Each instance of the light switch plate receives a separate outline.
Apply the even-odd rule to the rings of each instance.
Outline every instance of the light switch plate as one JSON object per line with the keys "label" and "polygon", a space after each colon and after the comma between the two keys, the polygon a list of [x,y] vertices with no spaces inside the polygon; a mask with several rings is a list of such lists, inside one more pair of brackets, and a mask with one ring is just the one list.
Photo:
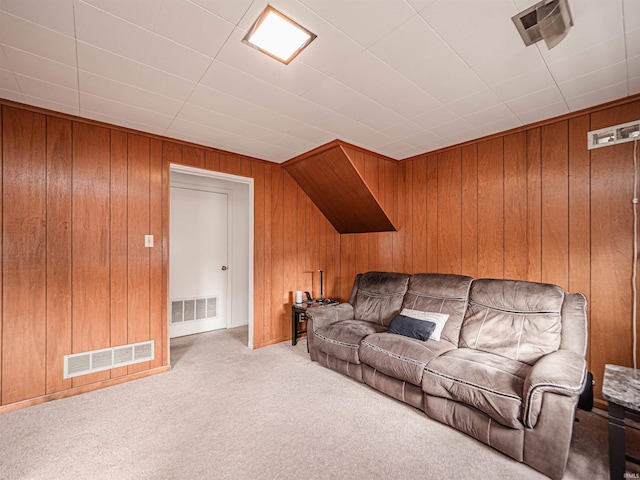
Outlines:
{"label": "light switch plate", "polygon": [[154,246],[154,236],[152,235],[145,235],[145,247],[149,248]]}

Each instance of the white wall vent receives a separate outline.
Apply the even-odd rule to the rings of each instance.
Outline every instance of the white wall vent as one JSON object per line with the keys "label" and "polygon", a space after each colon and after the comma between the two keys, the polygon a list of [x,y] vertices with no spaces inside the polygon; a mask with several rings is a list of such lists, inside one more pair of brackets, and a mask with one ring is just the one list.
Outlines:
{"label": "white wall vent", "polygon": [[196,298],[176,299],[171,301],[171,324],[208,319],[217,317],[217,297],[198,297]]}
{"label": "white wall vent", "polygon": [[64,356],[64,378],[70,378],[128,365],[149,361],[155,358],[154,340],[149,341],[115,347],[69,355]]}

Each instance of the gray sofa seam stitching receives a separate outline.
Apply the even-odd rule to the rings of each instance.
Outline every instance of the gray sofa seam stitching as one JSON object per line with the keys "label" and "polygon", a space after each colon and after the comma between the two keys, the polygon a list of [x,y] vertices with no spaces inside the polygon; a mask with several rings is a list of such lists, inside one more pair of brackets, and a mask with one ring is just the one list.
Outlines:
{"label": "gray sofa seam stitching", "polygon": [[361,344],[366,345],[374,350],[396,359],[419,366],[425,367],[426,363],[422,362],[412,359],[390,352],[363,340]]}
{"label": "gray sofa seam stitching", "polygon": [[524,400],[514,395],[507,394],[479,386],[470,382],[459,379],[442,374],[429,369],[425,368],[426,371],[440,377],[444,378],[463,384],[470,386],[489,393],[495,394],[502,397],[518,400],[521,404]]}

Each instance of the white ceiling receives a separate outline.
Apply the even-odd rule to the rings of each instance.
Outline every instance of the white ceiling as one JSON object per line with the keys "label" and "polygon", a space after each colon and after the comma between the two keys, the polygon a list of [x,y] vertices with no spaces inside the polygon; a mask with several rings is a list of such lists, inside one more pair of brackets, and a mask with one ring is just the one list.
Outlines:
{"label": "white ceiling", "polygon": [[0,97],[11,100],[269,160],[279,163],[337,138],[396,159],[400,159],[634,94],[640,93],[640,0],[570,0],[575,25],[561,44],[549,52],[543,42],[526,48],[510,18],[537,0],[273,0],[269,3],[317,34],[318,38],[287,67],[240,42],[268,0],[0,0]]}

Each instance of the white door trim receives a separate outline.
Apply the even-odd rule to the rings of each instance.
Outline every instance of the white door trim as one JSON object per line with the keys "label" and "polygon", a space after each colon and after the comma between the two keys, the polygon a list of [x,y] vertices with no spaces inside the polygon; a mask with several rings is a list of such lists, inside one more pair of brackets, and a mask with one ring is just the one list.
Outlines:
{"label": "white door trim", "polygon": [[[181,165],[170,164],[170,172],[173,172],[233,182],[247,185],[249,194],[249,235],[248,250],[246,253],[248,260],[248,273],[249,277],[248,286],[249,291],[248,294],[248,347],[253,349],[254,343],[253,338],[254,316],[253,286],[254,266],[254,260],[253,256],[254,248],[254,179],[250,178]],[[227,322],[231,318],[230,311],[227,317]],[[228,248],[232,248],[230,243]],[[169,321],[168,317],[165,321]]]}

